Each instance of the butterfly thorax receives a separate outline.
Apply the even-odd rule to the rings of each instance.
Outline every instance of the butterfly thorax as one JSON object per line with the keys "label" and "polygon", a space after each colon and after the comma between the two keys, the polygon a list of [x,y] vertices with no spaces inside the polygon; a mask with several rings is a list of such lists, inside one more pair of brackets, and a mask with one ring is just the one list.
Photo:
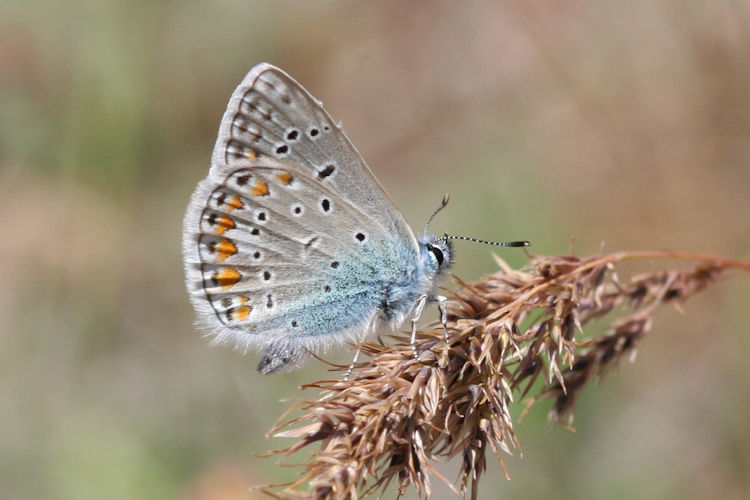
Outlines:
{"label": "butterfly thorax", "polygon": [[426,234],[418,241],[419,252],[413,265],[402,271],[401,276],[393,280],[390,286],[386,289],[385,298],[380,307],[383,313],[383,318],[391,329],[397,329],[412,314],[415,307],[421,297],[434,295],[440,282],[443,272],[451,266],[453,261],[453,249],[450,241],[443,239],[437,239]]}

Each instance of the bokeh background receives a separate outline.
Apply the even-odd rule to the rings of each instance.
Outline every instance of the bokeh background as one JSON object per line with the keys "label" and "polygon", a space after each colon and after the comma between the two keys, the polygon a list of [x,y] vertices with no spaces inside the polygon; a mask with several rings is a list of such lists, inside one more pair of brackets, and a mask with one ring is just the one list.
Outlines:
{"label": "bokeh background", "polygon": [[[446,191],[453,201],[434,223],[434,230],[500,240],[529,239],[539,254],[575,252],[580,255],[626,249],[674,248],[746,258],[750,255],[750,3],[743,1],[646,0],[459,2],[248,2],[28,1],[4,0],[0,4],[0,370],[0,497],[5,499],[160,498],[211,499],[250,498],[249,485],[295,478],[297,471],[255,455],[290,443],[264,435],[288,404],[280,399],[316,396],[299,391],[299,384],[329,376],[317,361],[295,373],[267,378],[254,373],[258,357],[208,345],[194,330],[180,265],[181,218],[193,186],[206,174],[218,124],[232,91],[252,65],[267,60],[286,70],[326,103],[414,227],[420,228]],[[513,480],[507,482],[491,459],[480,498],[750,498],[749,277],[738,276],[722,281],[676,310],[662,310],[635,363],[627,364],[587,391],[578,406],[576,433],[546,426],[546,404],[536,408],[517,427],[524,455],[505,458]],[[488,247],[459,243],[455,274],[468,281],[496,269]],[[516,266],[524,264],[524,253],[510,248],[500,253]],[[434,498],[454,498],[436,478]],[[455,463],[442,471],[455,479]],[[330,355],[345,362],[348,352]]]}

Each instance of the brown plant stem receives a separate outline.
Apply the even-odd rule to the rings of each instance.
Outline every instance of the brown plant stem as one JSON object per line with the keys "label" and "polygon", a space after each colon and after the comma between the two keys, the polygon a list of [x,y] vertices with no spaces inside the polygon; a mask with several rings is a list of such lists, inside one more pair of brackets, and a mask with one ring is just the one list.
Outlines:
{"label": "brown plant stem", "polygon": [[[287,456],[312,444],[319,443],[300,478],[289,484],[262,488],[266,493],[287,498],[354,499],[384,490],[392,480],[397,482],[400,494],[411,485],[423,496],[430,497],[432,475],[441,478],[459,494],[477,498],[479,480],[486,467],[486,452],[491,449],[507,477],[501,452],[510,453],[519,446],[508,407],[517,397],[524,398],[536,386],[538,391],[527,400],[527,409],[541,398],[555,399],[548,417],[556,423],[570,426],[578,394],[591,380],[599,378],[626,356],[632,360],[640,342],[653,326],[653,314],[662,304],[682,302],[710,284],[729,268],[750,273],[750,262],[675,250],[614,252],[580,259],[574,256],[530,256],[530,262],[521,270],[514,270],[497,256],[500,271],[469,284],[456,280],[459,285],[449,305],[450,346],[445,344],[441,327],[418,332],[416,358],[406,336],[395,336],[396,342],[387,346],[365,342],[361,347],[370,358],[345,379],[313,382],[304,387],[323,390],[319,400],[299,402],[293,409],[303,413],[295,418],[283,417],[271,432],[278,436],[299,438],[295,445],[271,453]],[[623,260],[669,259],[696,261],[692,268],[664,270],[633,276],[623,284],[614,271]],[[432,466],[438,458],[462,457],[461,478],[457,489]],[[597,338],[580,338],[585,325],[618,309],[622,316],[612,321],[608,331]]]}

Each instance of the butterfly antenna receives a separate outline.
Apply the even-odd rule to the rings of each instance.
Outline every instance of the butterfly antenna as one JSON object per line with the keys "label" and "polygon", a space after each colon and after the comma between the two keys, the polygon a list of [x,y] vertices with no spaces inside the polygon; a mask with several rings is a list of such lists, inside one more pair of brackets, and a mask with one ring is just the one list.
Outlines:
{"label": "butterfly antenna", "polygon": [[483,240],[475,238],[462,236],[451,235],[445,234],[444,237],[447,240],[462,240],[486,244],[494,246],[515,247],[523,247],[530,246],[530,241],[523,241],[501,242]]}
{"label": "butterfly antenna", "polygon": [[441,203],[435,210],[429,218],[424,228],[424,234],[427,234],[428,227],[431,222],[436,215],[444,208],[445,208],[449,201],[450,195],[446,193]]}

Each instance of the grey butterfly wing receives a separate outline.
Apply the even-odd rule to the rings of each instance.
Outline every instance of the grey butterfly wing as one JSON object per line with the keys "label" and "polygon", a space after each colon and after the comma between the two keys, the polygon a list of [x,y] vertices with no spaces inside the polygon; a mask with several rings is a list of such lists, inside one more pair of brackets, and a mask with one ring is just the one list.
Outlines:
{"label": "grey butterfly wing", "polygon": [[260,370],[269,373],[293,367],[309,351],[317,351],[346,340],[359,340],[370,331],[382,298],[383,284],[396,282],[401,274],[400,260],[416,260],[408,244],[394,243],[386,228],[370,218],[359,206],[346,200],[335,190],[301,167],[265,157],[249,160],[237,160],[230,166],[211,172],[193,194],[185,219],[183,248],[188,289],[204,330],[221,342],[229,342],[244,349],[267,348]]}
{"label": "grey butterfly wing", "polygon": [[238,160],[259,157],[269,157],[299,166],[333,189],[342,197],[354,203],[388,229],[394,239],[410,242],[417,249],[417,242],[411,230],[367,165],[339,126],[323,108],[320,102],[313,97],[298,83],[283,71],[267,63],[254,66],[234,92],[222,121],[212,157],[212,171],[220,170]]}
{"label": "grey butterfly wing", "polygon": [[[346,136],[315,99],[290,77],[271,65],[262,64],[252,69],[234,92],[220,127],[208,178],[199,184],[185,216],[183,249],[188,287],[203,328],[219,341],[227,341],[245,349],[266,348],[259,370],[266,374],[292,367],[310,350],[316,351],[347,340],[360,340],[374,329],[375,320],[387,305],[394,289],[412,288],[419,249],[414,235]],[[399,293],[394,295],[408,305],[411,299]]]}

